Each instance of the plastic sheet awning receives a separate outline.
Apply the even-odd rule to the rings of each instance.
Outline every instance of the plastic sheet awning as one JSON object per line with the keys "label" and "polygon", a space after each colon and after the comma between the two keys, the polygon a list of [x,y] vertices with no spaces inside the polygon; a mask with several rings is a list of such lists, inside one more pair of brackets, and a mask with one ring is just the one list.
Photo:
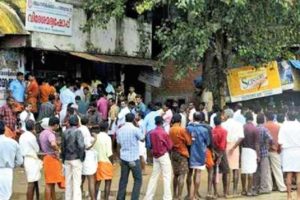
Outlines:
{"label": "plastic sheet awning", "polygon": [[99,54],[93,54],[77,52],[69,52],[71,55],[79,57],[84,59],[89,60],[96,62],[110,63],[117,64],[129,65],[142,66],[146,66],[153,67],[157,65],[157,61],[149,59],[138,58],[134,57],[118,56],[105,55]]}
{"label": "plastic sheet awning", "polygon": [[289,61],[294,68],[300,69],[300,60],[289,60]]}

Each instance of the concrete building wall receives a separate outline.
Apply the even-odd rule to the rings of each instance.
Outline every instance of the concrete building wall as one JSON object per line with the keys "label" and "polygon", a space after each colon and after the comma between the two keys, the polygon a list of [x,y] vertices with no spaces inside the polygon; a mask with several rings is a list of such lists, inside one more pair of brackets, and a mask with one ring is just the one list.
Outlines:
{"label": "concrete building wall", "polygon": [[104,53],[114,53],[116,49],[117,32],[116,25],[116,20],[112,19],[107,25],[107,29],[103,29],[98,27],[93,27],[90,34],[90,42],[96,50],[98,50]]}
{"label": "concrete building wall", "polygon": [[[147,33],[147,35],[151,36],[152,34],[152,30],[150,25],[145,23],[144,24],[140,24],[134,19],[129,18],[125,18],[122,25],[123,27],[123,46],[124,50],[127,54],[131,56],[135,56],[139,55],[139,51],[141,47],[141,45],[146,45],[139,42],[144,38],[140,38],[139,30],[143,25],[144,30],[143,31]],[[150,38],[147,45],[147,49],[148,53],[147,52],[146,57],[151,57],[151,39],[153,38]]]}
{"label": "concrete building wall", "polygon": [[82,9],[74,8],[73,13],[73,25],[72,36],[67,36],[51,34],[48,33],[34,32],[31,33],[31,46],[34,48],[39,48],[49,50],[57,50],[56,45],[60,50],[67,51],[75,51],[84,52],[88,49],[86,47],[86,43],[88,36],[88,34],[84,33],[80,30],[80,28],[86,21],[86,16],[83,10]]}
{"label": "concrete building wall", "polygon": [[[135,57],[140,56],[139,52],[141,44],[141,40],[139,36],[139,32],[140,26],[136,19],[124,18],[119,24],[113,19],[108,23],[106,30],[99,27],[93,27],[90,34],[82,32],[81,28],[86,22],[86,15],[83,9],[77,6],[74,6],[72,28],[72,36],[67,36],[36,32],[32,32],[31,37],[31,47],[49,50],[55,50],[59,49],[65,51],[87,52],[89,51],[113,55],[123,55]],[[145,24],[141,27],[148,33],[148,53],[145,57],[151,57],[151,45],[152,33],[151,24]]]}

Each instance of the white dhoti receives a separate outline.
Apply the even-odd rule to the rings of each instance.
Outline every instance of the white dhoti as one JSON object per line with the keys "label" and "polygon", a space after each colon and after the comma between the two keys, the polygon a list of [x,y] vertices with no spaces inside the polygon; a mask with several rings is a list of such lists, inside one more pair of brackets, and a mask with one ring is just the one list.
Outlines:
{"label": "white dhoti", "polygon": [[27,179],[27,183],[28,181],[29,183],[39,181],[41,177],[41,168],[42,170],[43,163],[40,159],[32,157],[27,157],[27,155],[24,159],[24,167]]}
{"label": "white dhoti", "polygon": [[12,194],[13,180],[13,169],[11,168],[0,168],[0,200],[9,200]]}
{"label": "white dhoti", "polygon": [[256,172],[257,168],[257,156],[256,151],[250,148],[242,148],[241,159],[241,173],[244,174],[252,174]]}
{"label": "white dhoti", "polygon": [[139,156],[142,156],[143,157],[146,162],[147,160],[147,151],[145,142],[143,142],[139,141]]}
{"label": "white dhoti", "polygon": [[83,175],[94,175],[96,173],[98,165],[97,154],[98,153],[94,150],[93,149],[89,150],[86,150],[85,159],[83,163],[82,174]]}

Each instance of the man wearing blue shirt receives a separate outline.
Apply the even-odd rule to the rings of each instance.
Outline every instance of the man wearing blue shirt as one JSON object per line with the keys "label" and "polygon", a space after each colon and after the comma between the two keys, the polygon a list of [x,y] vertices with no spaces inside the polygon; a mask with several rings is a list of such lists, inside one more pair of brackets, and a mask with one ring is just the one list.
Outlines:
{"label": "man wearing blue shirt", "polygon": [[18,72],[17,75],[17,79],[12,81],[9,85],[8,91],[9,89],[9,95],[13,97],[18,103],[24,103],[25,94],[25,90],[24,75],[22,72]]}
{"label": "man wearing blue shirt", "polygon": [[155,104],[157,105],[153,105],[149,106],[149,109],[152,111],[150,112],[146,115],[144,119],[144,123],[143,127],[145,128],[146,132],[147,133],[148,133],[156,128],[155,122],[155,118],[158,116],[160,116],[159,110],[160,108],[159,103]]}
{"label": "man wearing blue shirt", "polygon": [[138,94],[136,96],[137,110],[137,111],[141,112],[145,115],[146,114],[146,110],[147,108],[145,104],[143,102],[142,96]]}
{"label": "man wearing blue shirt", "polygon": [[133,175],[134,181],[134,186],[132,192],[131,199],[134,200],[140,199],[139,198],[142,182],[142,172],[139,157],[139,141],[144,140],[144,136],[145,137],[140,128],[135,127],[133,124],[135,117],[133,113],[128,113],[125,117],[126,122],[117,132],[117,142],[120,146],[121,171],[121,175],[119,184],[119,188],[117,198],[117,200],[125,200],[129,173],[131,170]]}
{"label": "man wearing blue shirt", "polygon": [[[205,116],[198,112],[196,112],[193,116],[193,122],[188,125],[187,128],[188,133],[191,135],[192,140],[192,144],[190,148],[190,152],[189,165],[190,170],[187,179],[188,195],[190,199],[192,199],[199,198],[198,193],[199,188],[201,179],[201,170],[205,170],[206,168],[205,164],[206,152],[207,147],[210,143],[209,132],[208,134],[208,129],[203,126],[200,122],[205,120]],[[192,177],[193,175],[194,184],[193,191],[191,186],[191,184],[192,186]]]}

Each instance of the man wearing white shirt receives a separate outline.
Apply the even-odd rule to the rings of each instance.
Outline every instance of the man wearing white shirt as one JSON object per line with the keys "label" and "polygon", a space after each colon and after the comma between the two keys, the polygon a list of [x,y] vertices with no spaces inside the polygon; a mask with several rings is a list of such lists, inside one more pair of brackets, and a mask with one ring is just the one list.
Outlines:
{"label": "man wearing white shirt", "polygon": [[95,199],[95,176],[97,169],[98,166],[97,153],[92,147],[93,147],[96,141],[95,139],[96,135],[94,134],[92,135],[87,126],[88,122],[88,118],[84,115],[81,119],[81,124],[79,128],[78,128],[81,132],[83,136],[84,140],[85,148],[85,159],[83,163],[82,174],[82,185],[84,184],[85,178],[86,176],[88,181],[89,197],[93,200]]}
{"label": "man wearing white shirt", "polygon": [[13,186],[13,170],[16,166],[20,166],[23,162],[23,159],[21,153],[19,144],[14,140],[4,135],[5,129],[5,125],[3,121],[0,121],[0,174],[0,199],[3,200],[9,200],[12,194]]}
{"label": "man wearing white shirt", "polygon": [[221,110],[219,106],[217,105],[213,105],[213,112],[210,117],[210,125],[213,129],[215,127],[214,120],[214,118],[218,115],[216,114],[220,113]]}
{"label": "man wearing white shirt", "polygon": [[85,95],[83,91],[83,89],[80,84],[81,83],[77,83],[76,86],[76,90],[74,87],[75,91],[75,93],[74,91],[75,96],[80,96],[81,99],[84,99]]}
{"label": "man wearing white shirt", "polygon": [[24,131],[26,131],[26,121],[29,120],[35,121],[35,118],[32,112],[31,113],[32,107],[33,106],[29,103],[25,103],[25,107],[24,111],[21,112],[19,117],[20,119],[21,125],[21,129]]}
{"label": "man wearing white shirt", "polygon": [[[241,113],[243,113],[242,110],[243,108],[241,103],[238,103],[235,107],[235,111],[233,116],[233,120],[234,119],[239,122],[243,124],[242,125],[246,124],[246,120],[243,114]],[[244,113],[246,113],[245,111]]]}
{"label": "man wearing white shirt", "polygon": [[24,167],[26,174],[28,184],[27,191],[27,200],[33,200],[34,198],[34,191],[37,191],[36,195],[37,195],[36,199],[39,199],[39,192],[38,181],[40,180],[41,176],[42,162],[38,157],[39,147],[36,136],[34,134],[35,122],[32,120],[27,120],[26,123],[26,130],[20,137],[19,142],[22,156],[24,157]]}
{"label": "man wearing white shirt", "polygon": [[130,111],[125,100],[123,101],[121,101],[120,107],[121,109],[118,115],[117,120],[117,129],[121,127],[121,126],[125,124],[125,117],[129,112],[130,114]]}
{"label": "man wearing white shirt", "polygon": [[196,110],[193,102],[190,102],[188,108],[189,108],[189,112],[188,117],[189,122],[193,122],[193,117],[195,112],[196,114]]}
{"label": "man wearing white shirt", "polygon": [[62,105],[63,108],[66,108],[69,103],[74,103],[75,105],[75,97],[76,97],[74,92],[73,91],[73,86],[69,83],[67,83],[66,87],[67,88],[63,90],[60,94],[60,98]]}
{"label": "man wearing white shirt", "polygon": [[[226,121],[222,123],[222,127],[227,130],[227,145],[226,150],[229,167],[233,172],[233,196],[237,195],[237,190],[239,175],[239,164],[240,154],[238,146],[239,146],[244,137],[244,131],[243,126],[240,122],[236,121],[233,117],[234,113],[232,109],[226,109],[225,111],[224,109],[224,114]],[[229,176],[227,186],[228,187],[227,191],[229,191],[230,182],[231,178]]]}

